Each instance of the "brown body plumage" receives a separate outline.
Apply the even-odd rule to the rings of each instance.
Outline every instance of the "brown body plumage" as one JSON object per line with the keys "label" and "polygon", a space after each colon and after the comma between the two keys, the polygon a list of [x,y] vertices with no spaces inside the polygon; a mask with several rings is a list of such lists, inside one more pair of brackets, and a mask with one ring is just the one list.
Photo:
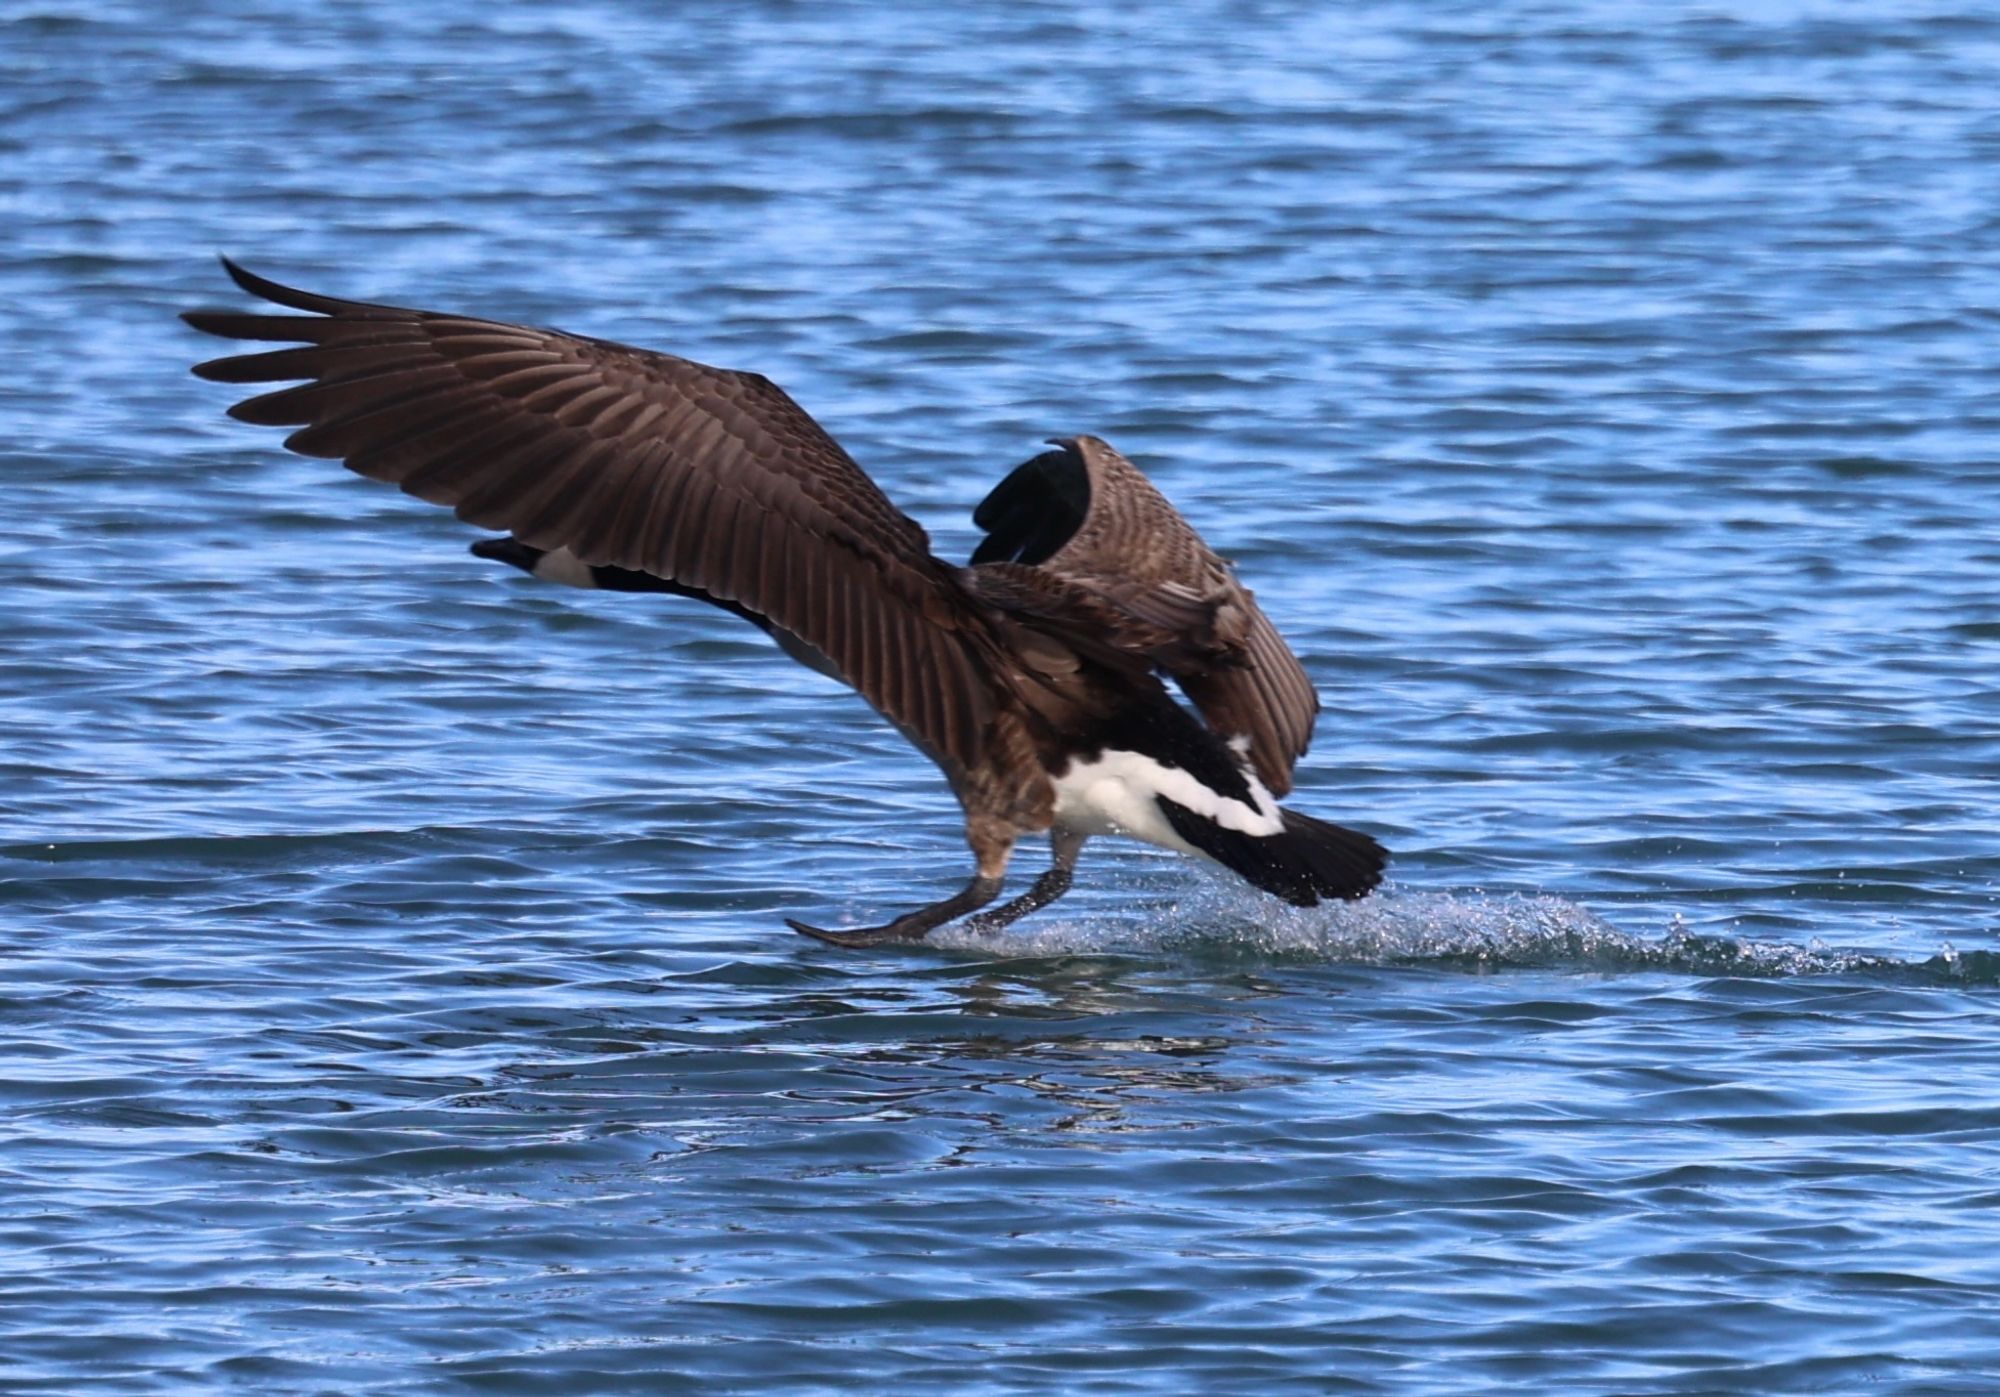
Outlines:
{"label": "brown body plumage", "polygon": [[[1253,788],[1283,795],[1310,737],[1318,701],[1301,667],[1230,569],[1129,462],[1095,437],[1067,439],[1008,475],[974,516],[989,533],[969,568],[935,559],[926,536],[803,410],[767,379],[562,331],[326,298],[278,285],[224,262],[242,288],[306,317],[203,310],[184,316],[195,328],[226,337],[304,345],[202,363],[200,376],[229,384],[306,381],[235,404],[232,417],[295,429],[285,444],[451,508],[469,522],[505,531],[526,557],[565,553],[584,568],[636,578],[627,589],[671,591],[721,604],[778,635],[789,649],[848,682],[941,767],[963,806],[979,871],[963,893],[863,933],[812,933],[847,945],[914,936],[992,901],[1016,838],[1054,828],[1057,864],[1030,893],[981,919],[995,927],[1061,894],[1084,834],[1115,828],[1212,857],[1295,901],[1364,894],[1378,879],[1383,855],[1372,839],[1271,807]],[[1166,812],[1178,821],[1213,788],[1224,803],[1159,837],[1148,807],[1122,824],[1064,782],[1065,773],[1114,755],[1152,764],[1185,799]],[[1173,676],[1207,722],[1206,730],[1168,697],[1155,672]]]}

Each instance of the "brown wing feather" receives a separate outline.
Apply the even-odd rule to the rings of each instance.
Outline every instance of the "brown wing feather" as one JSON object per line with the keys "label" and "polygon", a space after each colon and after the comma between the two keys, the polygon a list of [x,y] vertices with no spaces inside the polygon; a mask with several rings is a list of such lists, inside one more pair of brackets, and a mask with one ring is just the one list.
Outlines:
{"label": "brown wing feather", "polygon": [[975,521],[990,534],[974,557],[975,565],[1007,561],[1037,566],[1088,592],[1101,603],[1089,612],[1114,643],[1145,656],[1174,677],[1212,729],[1228,736],[1246,736],[1258,774],[1275,795],[1289,792],[1293,766],[1309,747],[1319,700],[1303,668],[1234,573],[1136,467],[1098,438],[1086,436],[1053,442],[1060,449],[1029,461],[1001,483],[975,513]]}
{"label": "brown wing feather", "polygon": [[931,557],[928,538],[797,404],[765,378],[559,331],[324,297],[272,283],[224,261],[244,290],[309,316],[190,311],[187,323],[217,336],[305,345],[221,359],[197,366],[197,375],[229,384],[309,381],[248,399],[230,409],[241,421],[297,428],[285,444],[304,455],[329,457],[540,549],[567,548],[585,562],[644,571],[741,604],[825,654],[841,675],[941,763],[962,770],[978,764],[993,706],[981,612],[965,604],[953,571]]}

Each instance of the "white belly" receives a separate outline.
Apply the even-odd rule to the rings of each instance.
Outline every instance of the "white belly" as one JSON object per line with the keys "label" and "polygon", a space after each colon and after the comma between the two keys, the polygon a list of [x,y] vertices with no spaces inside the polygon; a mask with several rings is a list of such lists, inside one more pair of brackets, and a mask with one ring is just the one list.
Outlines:
{"label": "white belly", "polygon": [[1074,761],[1054,782],[1056,823],[1084,835],[1121,834],[1187,854],[1201,853],[1175,832],[1154,799],[1162,795],[1194,813],[1232,830],[1261,837],[1282,832],[1282,817],[1273,799],[1253,774],[1245,773],[1252,795],[1251,803],[1227,797],[1202,784],[1187,772],[1131,751],[1107,750],[1091,761]]}

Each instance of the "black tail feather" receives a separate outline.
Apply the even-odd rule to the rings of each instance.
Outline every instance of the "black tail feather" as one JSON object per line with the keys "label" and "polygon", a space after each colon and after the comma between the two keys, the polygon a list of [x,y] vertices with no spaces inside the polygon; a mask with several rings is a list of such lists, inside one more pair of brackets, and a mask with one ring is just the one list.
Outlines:
{"label": "black tail feather", "polygon": [[1177,833],[1190,844],[1259,888],[1298,906],[1314,906],[1323,898],[1356,899],[1364,896],[1381,882],[1388,851],[1369,835],[1289,810],[1282,811],[1284,831],[1270,836],[1250,835],[1222,826],[1163,796],[1154,796],[1163,814]]}

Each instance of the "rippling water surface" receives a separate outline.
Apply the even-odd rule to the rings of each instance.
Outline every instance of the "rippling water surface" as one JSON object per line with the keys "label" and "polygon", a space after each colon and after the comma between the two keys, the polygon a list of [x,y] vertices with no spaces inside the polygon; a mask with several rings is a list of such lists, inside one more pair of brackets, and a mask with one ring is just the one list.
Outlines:
{"label": "rippling water surface", "polygon": [[[1995,834],[2000,268],[2000,16],[1958,3],[901,5],[230,5],[0,0],[0,498],[0,1388],[622,1389],[1782,1391],[1992,1392],[2000,1382],[2000,844]],[[547,322],[770,373],[840,436],[953,557],[970,547],[969,504],[1049,434],[1097,431],[1137,457],[1244,572],[1312,670],[1327,705],[1296,803],[1372,830],[1397,852],[1392,888],[1361,905],[1298,913],[1146,849],[1092,845],[1081,891],[1002,938],[848,955],[790,936],[784,916],[852,924],[957,886],[967,862],[942,783],[869,712],[727,619],[668,599],[561,593],[467,557],[464,525],[226,420],[178,309],[231,302],[214,251],[319,289]]]}

